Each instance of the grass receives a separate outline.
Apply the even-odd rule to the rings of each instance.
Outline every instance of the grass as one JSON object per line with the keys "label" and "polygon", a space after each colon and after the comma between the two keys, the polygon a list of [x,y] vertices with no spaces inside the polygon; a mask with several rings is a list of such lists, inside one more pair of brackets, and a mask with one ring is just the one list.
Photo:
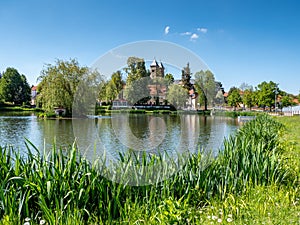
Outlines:
{"label": "grass", "polygon": [[[290,123],[299,122],[296,119],[274,119],[266,115],[262,115],[247,123],[235,134],[225,141],[222,149],[217,157],[204,160],[205,156],[200,152],[178,160],[187,160],[185,164],[169,178],[162,181],[157,181],[150,185],[138,186],[139,182],[152,179],[155,174],[159,173],[163,174],[166,170],[178,170],[178,161],[170,159],[167,155],[152,156],[128,154],[120,156],[122,162],[113,169],[114,173],[104,167],[101,160],[91,163],[79,154],[75,144],[66,152],[53,146],[52,152],[41,152],[27,141],[28,153],[27,157],[22,157],[14,148],[0,148],[0,212],[1,224],[39,224],[45,222],[45,224],[210,224],[298,224],[300,219],[299,194],[299,162],[293,159],[292,151],[299,151],[299,133],[292,134],[300,128],[299,123],[291,131],[289,127]],[[135,186],[125,185],[133,176]],[[124,181],[120,183],[111,181],[111,179]],[[287,125],[285,129],[277,120]],[[164,167],[157,166],[160,162]],[[154,170],[147,170],[150,166]]]}

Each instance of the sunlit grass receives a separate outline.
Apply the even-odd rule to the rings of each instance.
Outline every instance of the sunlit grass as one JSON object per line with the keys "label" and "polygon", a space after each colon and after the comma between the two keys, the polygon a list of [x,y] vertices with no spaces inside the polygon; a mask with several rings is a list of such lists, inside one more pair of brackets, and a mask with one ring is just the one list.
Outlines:
{"label": "sunlit grass", "polygon": [[[75,144],[68,149],[67,153],[53,145],[52,152],[41,152],[28,142],[27,149],[28,153],[27,157],[21,157],[17,150],[9,148],[0,148],[0,216],[2,224],[108,224],[210,224],[297,224],[299,220],[299,163],[298,159],[293,159],[295,152],[299,151],[299,138],[293,131],[299,131],[300,127],[283,129],[282,124],[264,114],[245,124],[236,134],[231,136],[224,142],[222,150],[216,158],[205,157],[201,152],[178,160],[188,160],[181,168],[177,160],[171,159],[166,155],[162,155],[149,157],[145,155],[120,155],[121,163],[112,170],[105,168],[101,159],[90,162],[80,155]],[[154,177],[158,173],[163,174],[167,171],[177,171],[173,176],[162,181],[158,179],[150,185],[135,186],[126,185],[134,176],[135,185],[141,184]],[[288,125],[296,119],[281,120]],[[122,180],[120,184],[109,179]]]}

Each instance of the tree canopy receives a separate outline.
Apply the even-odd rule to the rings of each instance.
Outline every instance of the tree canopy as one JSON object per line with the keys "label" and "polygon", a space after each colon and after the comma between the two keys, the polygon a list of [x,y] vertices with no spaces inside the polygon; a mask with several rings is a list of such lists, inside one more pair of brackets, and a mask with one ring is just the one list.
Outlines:
{"label": "tree canopy", "polygon": [[151,82],[150,76],[150,72],[146,70],[145,62],[144,59],[135,57],[129,57],[127,61],[128,66],[125,70],[127,74],[126,85],[126,87],[124,91],[124,95],[127,101],[128,101],[132,104],[136,104],[137,103],[141,104],[146,102],[150,99],[148,86]]}
{"label": "tree canopy", "polygon": [[207,110],[207,107],[209,103],[213,104],[215,98],[217,93],[216,86],[216,84],[214,76],[212,72],[208,70],[206,71],[201,70],[201,71],[195,73],[195,86],[199,93],[199,98],[200,100],[203,99],[204,103],[205,110]]}
{"label": "tree canopy", "polygon": [[187,63],[187,66],[183,68],[182,73],[182,78],[181,80],[184,88],[188,90],[192,87],[192,85],[190,81],[191,77],[191,72],[189,67],[189,63]]}
{"label": "tree canopy", "polygon": [[188,93],[186,89],[181,86],[176,84],[173,84],[169,86],[169,89],[167,95],[167,101],[173,105],[177,108],[183,108],[188,98]]}
{"label": "tree canopy", "polygon": [[[76,93],[77,99],[83,99],[80,101],[76,101],[77,104],[83,104],[87,100],[85,95],[90,89],[91,85],[96,86],[101,84],[101,78],[99,73],[95,71],[90,71],[88,67],[81,67],[75,58],[69,61],[57,60],[54,65],[49,64],[42,70],[41,75],[38,79],[40,82],[38,86],[38,101],[42,106],[43,109],[47,111],[53,111],[54,107],[61,107],[65,108],[68,115],[72,115],[72,108],[74,99]],[[80,90],[77,90],[80,83],[84,83],[85,84],[80,86]]]}
{"label": "tree canopy", "polygon": [[29,85],[25,76],[25,75],[18,74],[20,73],[14,68],[7,68],[5,72],[3,74],[1,79],[0,80],[0,96],[4,101],[9,102],[16,104],[28,103],[30,101],[31,95],[31,89]]}
{"label": "tree canopy", "polygon": [[265,81],[257,85],[256,94],[258,106],[260,106],[264,108],[264,110],[266,106],[270,108],[275,104],[275,94],[276,90],[278,95],[279,91],[277,85],[277,84],[272,81],[267,82]]}
{"label": "tree canopy", "polygon": [[227,97],[228,105],[229,105],[233,107],[234,107],[234,110],[242,101],[242,99],[240,95],[240,90],[238,88],[234,87],[230,88],[230,89],[228,93],[228,99]]}

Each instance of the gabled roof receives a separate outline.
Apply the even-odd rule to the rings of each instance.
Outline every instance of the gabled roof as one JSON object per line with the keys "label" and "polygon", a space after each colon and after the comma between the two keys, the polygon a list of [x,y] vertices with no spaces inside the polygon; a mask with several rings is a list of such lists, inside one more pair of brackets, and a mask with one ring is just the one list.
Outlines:
{"label": "gabled roof", "polygon": [[159,66],[156,60],[154,59],[150,66],[153,67],[151,66],[156,66],[154,67]]}
{"label": "gabled roof", "polygon": [[161,61],[159,64],[160,69],[161,68],[165,68],[164,67]]}

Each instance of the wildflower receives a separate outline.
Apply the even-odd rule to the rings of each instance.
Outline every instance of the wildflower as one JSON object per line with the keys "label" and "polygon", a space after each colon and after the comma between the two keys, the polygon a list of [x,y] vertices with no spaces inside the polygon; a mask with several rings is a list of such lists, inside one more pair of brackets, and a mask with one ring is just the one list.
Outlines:
{"label": "wildflower", "polygon": [[210,221],[211,217],[212,216],[207,216],[207,220],[208,218]]}
{"label": "wildflower", "polygon": [[25,220],[27,222],[29,222],[31,219],[28,217],[26,217]]}
{"label": "wildflower", "polygon": [[222,219],[220,218],[218,218],[217,222],[220,223],[222,222]]}
{"label": "wildflower", "polygon": [[228,217],[227,220],[228,224],[229,223],[233,221],[231,217]]}
{"label": "wildflower", "polygon": [[232,214],[228,214],[228,217],[232,218]]}
{"label": "wildflower", "polygon": [[40,225],[42,225],[46,223],[46,221],[44,220],[40,220]]}
{"label": "wildflower", "polygon": [[218,218],[218,217],[213,215],[212,218],[212,220],[217,220]]}
{"label": "wildflower", "polygon": [[26,225],[30,225],[30,222],[27,221],[23,224]]}

